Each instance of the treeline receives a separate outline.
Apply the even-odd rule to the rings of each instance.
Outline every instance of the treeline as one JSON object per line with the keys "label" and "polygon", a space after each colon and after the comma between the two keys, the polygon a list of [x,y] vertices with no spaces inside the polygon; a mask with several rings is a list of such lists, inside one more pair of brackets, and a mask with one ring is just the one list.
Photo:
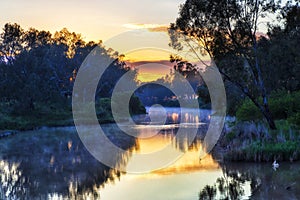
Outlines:
{"label": "treeline", "polygon": [[[71,116],[71,101],[73,85],[80,65],[91,50],[98,46],[102,52],[101,55],[113,58],[113,62],[100,80],[97,92],[97,97],[104,97],[109,98],[111,94],[113,86],[117,79],[131,69],[125,63],[120,60],[117,52],[109,48],[104,47],[101,41],[97,42],[85,42],[80,34],[68,31],[66,28],[52,34],[48,31],[42,31],[32,28],[25,30],[19,25],[15,23],[8,23],[4,25],[3,31],[0,35],[0,108],[0,129],[30,128],[39,125],[56,125],[57,121],[61,121],[61,125],[72,123]],[[64,121],[67,118],[69,122]]]}

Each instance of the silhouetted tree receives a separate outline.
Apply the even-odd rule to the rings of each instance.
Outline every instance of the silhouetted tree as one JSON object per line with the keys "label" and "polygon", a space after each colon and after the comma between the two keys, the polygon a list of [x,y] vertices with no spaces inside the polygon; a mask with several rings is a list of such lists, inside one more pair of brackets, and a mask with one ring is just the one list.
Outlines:
{"label": "silhouetted tree", "polygon": [[[220,0],[187,0],[180,8],[179,16],[174,24],[171,24],[171,29],[195,39],[201,47],[201,49],[191,49],[202,54],[208,54],[216,63],[220,72],[226,80],[230,81],[240,89],[259,109],[269,124],[271,129],[275,129],[276,127],[269,108],[267,94],[264,79],[259,61],[257,36],[258,20],[264,17],[270,13],[275,13],[279,7],[274,0],[262,1],[264,0],[253,0],[249,1],[241,0],[236,1]],[[173,48],[180,50],[183,45],[179,38],[171,36]],[[262,101],[259,100],[261,97]]]}
{"label": "silhouetted tree", "polygon": [[4,27],[3,32],[0,36],[0,94],[1,92],[0,101],[7,103],[13,108],[14,114],[28,114],[37,109],[43,107],[54,108],[56,109],[70,107],[70,98],[72,95],[73,86],[79,67],[86,57],[96,46],[100,46],[101,56],[109,58],[114,58],[115,60],[108,68],[100,80],[99,85],[96,98],[109,97],[115,84],[124,73],[131,72],[133,77],[131,82],[135,84],[134,79],[136,75],[136,71],[129,68],[124,61],[119,60],[117,52],[103,46],[101,40],[99,43],[91,42],[86,43],[79,34],[69,31],[65,28],[53,35],[47,31],[41,31],[31,28],[25,32],[20,25],[8,23]]}
{"label": "silhouetted tree", "polygon": [[282,16],[284,27],[278,26],[271,27],[268,34],[268,38],[264,38],[259,41],[259,46],[258,50],[259,54],[259,58],[260,64],[265,67],[262,68],[262,72],[265,77],[270,77],[266,81],[266,86],[270,93],[270,91],[278,89],[282,89],[290,91],[295,91],[300,89],[300,49],[299,45],[295,45],[300,42],[300,36],[299,32],[300,24],[300,7],[297,5],[291,7],[285,8],[282,14]]}
{"label": "silhouetted tree", "polygon": [[0,55],[4,58],[6,63],[12,64],[12,62],[17,55],[23,50],[24,34],[25,34],[23,28],[22,30],[21,26],[15,23],[14,24],[8,23],[4,25],[3,32],[2,34],[1,32],[0,39]]}

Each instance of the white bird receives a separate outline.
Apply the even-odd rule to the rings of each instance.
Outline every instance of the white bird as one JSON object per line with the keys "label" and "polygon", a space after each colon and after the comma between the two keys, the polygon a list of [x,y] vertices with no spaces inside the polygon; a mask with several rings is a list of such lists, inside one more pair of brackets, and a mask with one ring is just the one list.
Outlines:
{"label": "white bird", "polygon": [[275,160],[272,165],[273,169],[276,171],[277,168],[279,168],[279,165],[276,160]]}

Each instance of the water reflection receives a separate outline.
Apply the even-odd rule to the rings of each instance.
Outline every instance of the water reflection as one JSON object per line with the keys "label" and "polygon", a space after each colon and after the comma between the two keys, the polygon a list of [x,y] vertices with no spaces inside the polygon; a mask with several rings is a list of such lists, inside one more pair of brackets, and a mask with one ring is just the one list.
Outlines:
{"label": "water reflection", "polygon": [[[166,127],[158,134],[152,137],[148,138],[142,138],[137,140],[136,143],[137,147],[134,152],[141,154],[153,153],[155,151],[159,151],[164,148],[169,144],[172,144],[167,148],[173,148],[186,153],[173,163],[166,168],[156,170],[151,173],[162,174],[167,174],[181,172],[190,172],[195,170],[204,169],[214,169],[218,168],[218,165],[209,154],[201,160],[199,156],[202,149],[202,142],[206,130],[208,125],[202,125],[198,130],[197,138],[190,138],[188,134],[189,132],[189,127],[185,127],[186,133],[180,136],[176,136],[176,134],[178,127],[174,126],[170,126]],[[147,132],[145,133],[141,132],[140,134],[147,134]],[[128,164],[130,165],[130,160]],[[165,155],[161,155],[162,157]]]}
{"label": "water reflection", "polygon": [[[86,199],[86,197],[91,197],[95,198],[100,196],[99,188],[105,183],[113,182],[121,176],[121,173],[108,167],[103,165],[93,158],[84,147],[77,135],[74,128],[62,128],[60,129],[54,129],[34,131],[21,133],[13,137],[7,138],[0,141],[0,199],[31,199],[35,198],[42,199],[49,199],[58,197]],[[134,146],[134,141],[127,139],[126,145],[129,149]],[[123,155],[123,160],[128,160],[129,155]]]}
{"label": "water reflection", "polygon": [[[259,182],[258,182],[246,173],[240,173],[237,171],[227,171],[227,169],[225,165],[223,167],[223,173],[221,177],[217,178],[216,182],[212,185],[207,185],[200,191],[199,196],[199,200],[212,199],[229,200],[242,199],[246,197],[249,197],[249,192],[253,191],[259,186]],[[251,187],[250,191],[247,187],[251,186]],[[248,189],[247,194],[246,193],[247,189]]]}
{"label": "water reflection", "polygon": [[281,163],[280,170],[276,171],[272,169],[271,163],[228,163],[226,164],[221,164],[222,168],[222,176],[216,179],[214,184],[207,185],[200,190],[199,195],[199,199],[251,199],[299,199],[300,195],[300,163]]}
{"label": "water reflection", "polygon": [[[170,108],[165,108],[167,120],[166,118],[166,124],[191,124],[208,123],[210,120],[211,111],[209,110],[200,110],[189,108],[176,108],[168,107]],[[149,124],[151,120],[149,116],[154,115],[158,115],[162,113],[162,111],[160,107],[150,107],[152,108],[146,107],[146,112],[147,110],[148,115],[142,115],[134,116],[134,120],[136,123],[143,124]],[[157,122],[152,122],[153,125]]]}
{"label": "water reflection", "polygon": [[[116,145],[128,151],[114,158],[116,165],[124,165],[129,166],[135,154],[148,154],[163,148],[168,144],[177,151],[186,153],[179,159],[166,168],[160,169],[144,174],[126,174],[110,168],[100,163],[91,156],[80,141],[74,128],[41,129],[22,133],[0,140],[0,199],[99,199],[104,200],[125,199],[179,199],[267,199],[276,199],[279,195],[283,199],[296,199],[300,197],[300,163],[280,163],[280,168],[275,172],[270,164],[236,163],[217,163],[210,154],[200,160],[199,153],[202,149],[202,143],[208,124],[202,124],[200,120],[207,120],[208,115],[195,115],[193,113],[183,114],[184,123],[179,124],[175,121],[162,125],[149,125],[142,123],[134,127],[141,138],[126,137],[120,131],[115,124],[102,125],[109,139]],[[198,126],[198,132],[196,138],[189,138],[189,131],[194,126]],[[176,137],[180,125],[186,130],[180,137]],[[171,108],[168,112],[172,116],[175,111]],[[159,134],[152,136],[153,132],[159,130]]]}

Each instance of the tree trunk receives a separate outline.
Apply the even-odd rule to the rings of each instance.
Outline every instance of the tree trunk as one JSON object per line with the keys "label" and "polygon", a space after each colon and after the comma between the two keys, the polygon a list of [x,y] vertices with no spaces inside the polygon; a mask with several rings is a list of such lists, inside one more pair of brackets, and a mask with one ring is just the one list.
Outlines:
{"label": "tree trunk", "polygon": [[[261,69],[259,65],[258,56],[256,34],[256,27],[252,36],[253,42],[253,46],[255,57],[255,67],[257,71],[258,85],[261,92],[261,96],[263,100],[263,108],[261,109],[262,113],[267,121],[269,125],[270,129],[275,130],[277,129],[273,118],[271,113],[269,109],[268,100],[266,92],[266,88],[263,79]],[[257,2],[256,0],[256,4],[257,6]],[[258,16],[257,14],[256,18]],[[257,21],[257,18],[256,19]]]}
{"label": "tree trunk", "polygon": [[219,72],[229,81],[238,87],[242,92],[244,94],[249,98],[260,111],[263,115],[267,121],[269,126],[271,130],[275,130],[277,129],[273,118],[269,109],[268,101],[266,96],[264,92],[263,95],[263,105],[260,104],[249,92],[248,88],[243,86],[238,82],[232,79],[225,73],[221,70],[219,68]]}
{"label": "tree trunk", "polygon": [[274,120],[269,109],[269,108],[268,104],[265,104],[264,106],[264,110],[263,114],[266,119],[271,130],[276,130],[277,128],[275,124]]}
{"label": "tree trunk", "polygon": [[260,111],[263,115],[267,122],[271,130],[275,130],[277,129],[273,118],[271,113],[269,109],[269,107],[267,101],[264,102],[263,106],[257,102],[254,98],[248,95],[247,95],[250,99]]}

